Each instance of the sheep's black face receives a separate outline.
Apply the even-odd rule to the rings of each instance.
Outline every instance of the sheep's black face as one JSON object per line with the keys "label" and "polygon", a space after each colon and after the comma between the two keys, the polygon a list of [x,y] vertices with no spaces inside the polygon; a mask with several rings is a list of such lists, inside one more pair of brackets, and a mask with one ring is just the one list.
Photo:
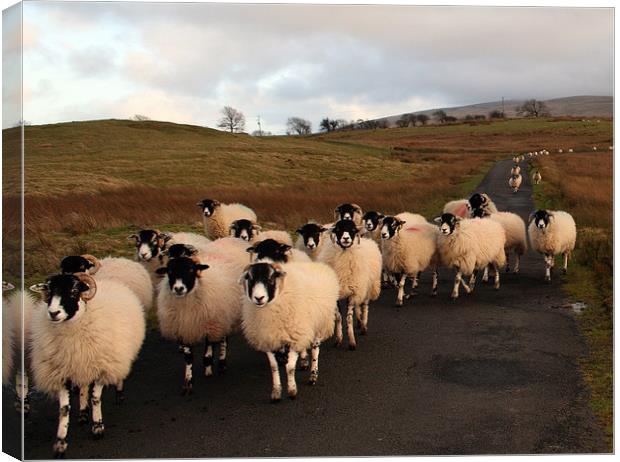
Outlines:
{"label": "sheep's black face", "polygon": [[552,215],[545,210],[541,209],[536,211],[533,215],[532,218],[537,228],[543,230],[548,227],[552,219]]}
{"label": "sheep's black face", "polygon": [[356,213],[361,215],[361,209],[357,206],[353,204],[346,203],[340,205],[335,209],[335,213],[337,217],[341,220],[353,220]]}
{"label": "sheep's black face", "polygon": [[83,306],[81,298],[81,293],[89,291],[89,286],[73,275],[69,274],[59,274],[50,277],[45,284],[44,297],[47,304],[47,315],[51,322],[58,323],[74,318]]}
{"label": "sheep's black face", "polygon": [[322,226],[318,224],[312,223],[307,223],[296,231],[297,233],[301,235],[304,241],[304,246],[309,249],[313,250],[317,248],[320,242],[321,234],[327,230],[327,229]]}
{"label": "sheep's black face", "polygon": [[171,237],[160,235],[157,231],[149,229],[150,230],[142,230],[137,234],[130,236],[130,238],[134,238],[137,252],[138,259],[144,261],[149,261],[153,258],[157,257],[163,250],[164,245]]}
{"label": "sheep's black face", "polygon": [[381,232],[381,238],[386,240],[390,239],[399,232],[405,222],[394,217],[390,216],[383,217]]}
{"label": "sheep's black face", "polygon": [[255,226],[250,220],[244,219],[240,219],[233,222],[230,227],[231,235],[232,236],[246,241],[250,241],[254,236]]}
{"label": "sheep's black face", "polygon": [[248,268],[243,277],[246,294],[249,300],[258,307],[263,307],[272,301],[276,297],[278,280],[286,275],[278,266],[267,263],[255,263]]}
{"label": "sheep's black face", "polygon": [[288,262],[289,254],[292,246],[278,242],[273,239],[266,239],[247,249],[247,251],[255,255],[255,259],[258,260],[268,259],[274,262],[284,263]]}
{"label": "sheep's black face", "polygon": [[488,215],[485,208],[480,207],[482,208],[476,208],[472,210],[472,217],[475,218],[482,218]]}
{"label": "sheep's black face", "polygon": [[191,258],[185,257],[177,257],[169,260],[167,267],[158,268],[155,273],[162,275],[167,275],[170,290],[176,297],[182,297],[190,293],[195,286],[197,278],[201,276],[201,272],[209,268],[207,264],[201,264]]}
{"label": "sheep's black face", "polygon": [[67,256],[63,258],[60,264],[61,273],[66,274],[73,274],[79,272],[86,272],[95,266],[92,262],[81,256]]}
{"label": "sheep's black face", "polygon": [[197,249],[192,246],[184,244],[174,244],[168,248],[167,252],[168,258],[190,257],[197,254]]}
{"label": "sheep's black face", "polygon": [[375,230],[384,216],[375,211],[369,211],[364,214],[363,218],[363,222],[366,230],[371,232]]}
{"label": "sheep's black face", "polygon": [[452,234],[457,226],[459,219],[454,215],[450,213],[444,213],[439,217],[434,220],[439,224],[441,234],[448,235]]}
{"label": "sheep's black face", "polygon": [[205,217],[209,217],[213,215],[217,207],[220,206],[220,202],[216,200],[206,199],[205,199],[200,202],[197,205],[203,209],[203,213]]}
{"label": "sheep's black face", "polygon": [[486,197],[479,193],[474,193],[469,199],[469,203],[472,209],[476,209],[481,208],[487,204],[487,202]]}
{"label": "sheep's black face", "polygon": [[335,237],[336,242],[341,248],[345,249],[349,248],[353,245],[355,237],[357,236],[359,241],[359,230],[353,221],[346,219],[338,221],[332,229],[332,232]]}

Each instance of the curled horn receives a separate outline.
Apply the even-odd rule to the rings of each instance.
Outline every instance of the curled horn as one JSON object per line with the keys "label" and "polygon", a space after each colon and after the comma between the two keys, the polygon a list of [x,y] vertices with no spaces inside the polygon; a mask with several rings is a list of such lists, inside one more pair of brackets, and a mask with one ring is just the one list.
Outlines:
{"label": "curled horn", "polygon": [[95,281],[93,277],[86,273],[75,273],[74,276],[78,278],[82,282],[86,284],[89,288],[89,290],[81,293],[82,300],[87,301],[91,300],[96,294],[97,290],[97,286]]}
{"label": "curled horn", "polygon": [[95,256],[89,254],[85,254],[81,257],[87,260],[93,265],[94,265],[94,268],[90,269],[88,273],[92,275],[96,273],[101,267],[102,266],[100,262]]}
{"label": "curled horn", "polygon": [[16,287],[14,285],[9,282],[5,281],[2,281],[2,286],[3,292],[6,291],[12,290]]}
{"label": "curled horn", "polygon": [[361,214],[362,214],[362,208],[358,205],[354,203],[351,203],[352,206]]}
{"label": "curled horn", "polygon": [[535,216],[536,212],[532,212],[532,214],[531,212],[528,218],[528,224],[531,223]]}

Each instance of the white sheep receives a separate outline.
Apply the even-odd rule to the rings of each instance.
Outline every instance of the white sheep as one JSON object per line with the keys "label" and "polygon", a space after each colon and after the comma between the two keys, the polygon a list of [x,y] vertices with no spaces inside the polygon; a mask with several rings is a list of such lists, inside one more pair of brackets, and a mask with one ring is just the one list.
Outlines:
{"label": "white sheep", "polygon": [[469,199],[460,199],[451,201],[445,204],[443,208],[443,213],[450,213],[454,215],[462,218],[469,217],[471,212],[471,207]]}
{"label": "white sheep", "polygon": [[533,183],[536,185],[540,184],[541,180],[542,180],[542,176],[538,170],[533,173],[532,178]]}
{"label": "white sheep", "polygon": [[608,150],[609,149],[611,152],[613,150],[613,146],[609,146]]}
{"label": "white sheep", "polygon": [[293,241],[289,233],[285,231],[281,230],[269,230],[265,231],[262,231],[253,237],[251,241],[252,244],[256,244],[268,239],[271,239],[276,241],[293,247]]}
{"label": "white sheep", "polygon": [[543,255],[546,264],[545,275],[545,280],[551,283],[551,271],[554,266],[554,261],[555,255],[563,254],[563,272],[566,273],[568,264],[569,257],[574,249],[576,240],[576,226],[573,218],[569,213],[562,211],[542,210],[538,210],[531,214],[529,219],[528,234],[532,248]]}
{"label": "white sheep", "polygon": [[101,394],[104,386],[122,383],[129,373],[143,342],[145,334],[145,321],[141,304],[134,292],[121,283],[106,279],[96,282],[91,276],[84,273],[51,276],[40,290],[48,309],[36,311],[32,319],[32,348],[31,352],[33,376],[37,388],[49,395],[58,397],[60,414],[56,440],[53,447],[56,455],[62,456],[67,448],[67,435],[70,411],[70,389],[72,385],[86,390],[93,383],[91,403],[92,411],[92,433],[97,438],[103,437],[104,427],[101,409]]}
{"label": "white sheep", "polygon": [[230,226],[235,220],[242,219],[247,219],[256,224],[257,220],[256,213],[248,207],[239,203],[223,204],[216,200],[210,199],[205,199],[196,204],[203,210],[203,222],[206,236],[212,240],[228,236],[230,231]]}
{"label": "white sheep", "polygon": [[226,260],[226,254],[213,253],[205,256],[200,256],[171,258],[166,266],[157,270],[160,275],[166,274],[167,278],[161,281],[158,288],[157,311],[160,331],[163,337],[180,343],[185,358],[185,371],[183,393],[188,394],[192,392],[193,378],[193,357],[192,346],[204,340],[205,348],[203,363],[205,376],[212,376],[213,348],[218,343],[220,347],[218,369],[223,373],[226,368],[227,337],[238,330],[241,319],[241,288],[237,282],[240,274],[235,265]]}
{"label": "white sheep", "polygon": [[[353,327],[353,312],[359,307],[361,314],[361,333],[366,334],[368,321],[369,302],[375,300],[379,297],[381,289],[381,280],[382,258],[378,245],[373,241],[359,236],[360,230],[352,220],[340,220],[330,230],[332,240],[323,246],[318,256],[318,261],[326,263],[334,269],[338,277],[340,287],[339,300],[347,300],[347,329],[350,350],[356,349],[356,342]],[[336,338],[337,345],[341,343],[343,338],[342,329],[342,319],[339,311],[337,315]]]}
{"label": "white sheep", "polygon": [[573,153],[574,152],[572,148],[569,148],[568,151],[569,153]]}
{"label": "white sheep", "polygon": [[418,274],[432,266],[433,271],[432,295],[437,295],[437,270],[438,262],[436,249],[437,238],[439,231],[437,227],[426,222],[422,223],[418,222],[410,223],[404,218],[402,213],[393,217],[388,216],[384,218],[381,229],[382,243],[381,248],[384,268],[390,273],[397,273],[401,274],[396,304],[402,307],[406,278],[410,277],[413,281],[413,288],[417,285]]}
{"label": "white sheep", "polygon": [[561,147],[559,150],[558,148],[558,153],[563,153],[563,149]]}
{"label": "white sheep", "polygon": [[353,220],[357,226],[362,225],[363,217],[363,213],[362,208],[358,205],[354,203],[343,203],[338,206],[334,211],[334,217],[336,221],[341,220]]}
{"label": "white sheep", "polygon": [[511,188],[513,193],[517,193],[521,185],[522,181],[522,177],[519,173],[518,175],[512,175],[509,179],[508,183]]}
{"label": "white sheep", "polygon": [[73,274],[79,272],[84,272],[93,276],[96,281],[103,279],[108,279],[115,280],[129,287],[138,297],[145,311],[148,312],[152,307],[154,290],[150,274],[140,263],[125,258],[117,257],[107,257],[101,260],[89,254],[85,254],[80,256],[68,256],[63,259],[60,264],[60,269],[63,274]]}
{"label": "white sheep", "polygon": [[312,262],[311,258],[303,251],[293,248],[289,245],[272,239],[265,239],[247,248],[247,250],[252,256],[252,261],[268,261],[274,263],[305,262]]}
{"label": "white sheep", "polygon": [[165,265],[167,259],[166,252],[169,247],[174,244],[185,244],[193,247],[199,250],[204,249],[211,241],[207,238],[198,234],[189,232],[166,233],[155,229],[145,229],[129,236],[128,240],[134,240],[136,248],[136,258],[145,268],[149,274],[153,283],[157,285],[161,279],[154,272],[160,267]]}
{"label": "white sheep", "polygon": [[314,385],[318,378],[318,363],[320,343],[333,335],[334,329],[334,321],[340,288],[337,276],[329,266],[317,262],[278,264],[262,262],[250,265],[242,276],[245,294],[242,309],[242,329],[245,337],[253,348],[266,353],[271,367],[273,385],[270,399],[275,403],[281,399],[281,388],[278,364],[275,354],[283,349],[287,352],[286,365],[288,396],[293,400],[298,393],[295,378],[295,368],[298,356],[303,355],[307,349],[311,348],[312,362],[309,384]]}
{"label": "white sheep", "polygon": [[[438,251],[442,266],[455,268],[457,272],[451,298],[456,299],[459,295],[459,286],[462,284],[467,294],[475,288],[475,270],[483,270],[490,265],[494,268],[495,276],[495,289],[499,289],[500,285],[499,269],[505,265],[506,259],[504,248],[506,239],[503,227],[498,222],[478,218],[468,219],[463,219],[450,214],[444,214],[434,220],[440,225],[440,234],[437,239]],[[463,281],[461,277],[471,275],[469,286]]]}
{"label": "white sheep", "polygon": [[381,240],[381,222],[384,217],[384,215],[375,211],[369,211],[364,214],[362,218],[364,229],[362,233],[362,237],[369,238],[380,244]]}
{"label": "white sheep", "polygon": [[511,169],[510,173],[511,175],[515,175],[520,174],[521,170],[521,169],[518,165],[514,165]]}
{"label": "white sheep", "polygon": [[296,233],[300,235],[295,244],[295,248],[304,252],[314,261],[317,257],[321,248],[328,239],[327,232],[332,225],[323,225],[313,222],[309,222],[296,230]]}
{"label": "white sheep", "polygon": [[[484,193],[474,193],[469,199],[469,207],[470,212],[467,216],[467,218],[473,216],[474,212],[480,214],[482,211],[484,215],[485,214],[495,213],[498,211],[496,206],[488,194]],[[450,212],[443,212],[446,213],[452,213]]]}
{"label": "white sheep", "polygon": [[593,146],[592,150],[595,151],[597,151],[597,147],[595,146]]}
{"label": "white sheep", "polygon": [[233,237],[239,238],[248,242],[257,243],[267,239],[273,239],[291,246],[293,245],[292,239],[288,232],[280,230],[262,230],[261,226],[246,219],[240,219],[234,221],[230,226],[230,236]]}

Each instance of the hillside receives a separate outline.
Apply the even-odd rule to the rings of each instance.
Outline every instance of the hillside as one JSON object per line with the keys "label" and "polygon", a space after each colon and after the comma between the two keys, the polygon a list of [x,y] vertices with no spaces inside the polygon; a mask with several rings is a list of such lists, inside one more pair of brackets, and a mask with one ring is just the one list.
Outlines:
{"label": "hillside", "polygon": [[[545,100],[552,116],[557,117],[565,116],[572,117],[613,117],[613,96],[574,96],[561,98]],[[430,116],[437,110],[444,110],[448,115],[463,119],[466,115],[486,115],[495,110],[502,111],[502,101],[498,101],[455,107],[437,108],[421,111],[412,112],[415,114],[425,114]],[[522,104],[524,100],[504,100],[504,112],[507,117],[517,117],[517,112],[516,108]],[[392,126],[403,115],[401,114],[384,117]]]}

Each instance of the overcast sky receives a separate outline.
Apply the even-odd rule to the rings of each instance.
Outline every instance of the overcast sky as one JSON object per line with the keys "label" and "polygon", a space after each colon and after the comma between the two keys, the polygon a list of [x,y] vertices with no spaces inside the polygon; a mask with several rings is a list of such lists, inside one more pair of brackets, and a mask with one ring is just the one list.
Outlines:
{"label": "overcast sky", "polygon": [[[248,133],[256,129],[255,119],[260,114],[264,130],[283,134],[288,116],[308,117],[316,130],[321,117],[352,119],[376,117],[432,108],[525,97],[549,98],[578,95],[611,95],[613,91],[613,9],[283,5],[249,5],[33,2],[24,4],[24,119],[34,124],[105,118],[126,118],[139,113],[151,118],[215,127],[222,107],[228,104],[246,113]],[[4,77],[3,126],[11,126],[14,109],[10,99],[17,94],[15,82]],[[4,39],[3,66],[15,66],[20,42]],[[4,33],[17,29],[17,17],[4,16]]]}

